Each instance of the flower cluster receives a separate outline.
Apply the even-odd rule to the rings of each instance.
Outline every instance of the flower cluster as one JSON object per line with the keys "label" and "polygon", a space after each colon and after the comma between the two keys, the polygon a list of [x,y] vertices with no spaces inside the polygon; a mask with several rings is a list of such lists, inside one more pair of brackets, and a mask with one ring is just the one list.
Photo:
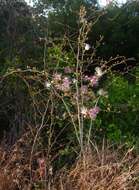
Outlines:
{"label": "flower cluster", "polygon": [[97,106],[96,105],[95,107],[88,109],[85,107],[81,108],[81,114],[82,114],[84,118],[89,118],[93,120],[95,120],[97,116],[100,111],[100,108]]}
{"label": "flower cluster", "polygon": [[89,82],[90,86],[96,86],[98,83],[99,78],[97,76],[93,75],[94,76],[89,76],[85,75],[84,78],[85,81]]}
{"label": "flower cluster", "polygon": [[[71,79],[67,76],[62,76],[62,74],[60,73],[55,73],[52,78],[52,81],[51,82],[45,81],[45,86],[48,90],[51,86],[51,83],[54,84],[54,85],[57,89],[66,92],[64,91],[68,91],[70,90],[70,86],[72,82],[74,84],[78,81],[75,79],[69,80]],[[83,80],[88,82],[88,84],[92,87],[97,86],[99,81],[99,80],[104,73],[103,72],[100,67],[96,67],[95,70],[95,74],[90,76],[85,75],[84,77],[83,75]],[[65,66],[64,73],[67,74],[71,74],[73,72],[71,68],[68,65],[66,68]],[[84,95],[87,91],[87,85],[83,85],[82,89],[81,89]]]}
{"label": "flower cluster", "polygon": [[64,92],[68,92],[70,90],[71,80],[67,77],[66,76],[62,77],[62,74],[55,73],[53,76],[53,80],[51,82],[45,81],[45,82],[44,86],[48,89],[50,89],[51,85],[52,83],[56,89]]}
{"label": "flower cluster", "polygon": [[104,73],[103,72],[100,67],[96,67],[95,70],[95,74],[91,76],[87,76],[87,75],[84,76],[84,80],[89,82],[90,86],[92,86],[93,87],[98,85],[99,80]]}
{"label": "flower cluster", "polygon": [[[73,77],[72,79],[73,70],[68,65],[66,68],[65,66],[64,72],[63,74],[59,73],[56,73],[52,75],[52,79],[50,82],[46,81],[45,83],[45,87],[48,89],[50,89],[52,85],[53,87],[61,92],[63,92],[66,96],[70,97],[70,102],[71,100],[72,105],[76,105],[76,101],[79,99],[84,98],[81,100],[88,102],[94,100],[96,97],[96,95],[108,97],[107,92],[102,89],[98,90],[97,94],[96,94],[92,91],[92,87],[93,87],[97,86],[101,77],[104,73],[101,68],[102,67],[96,67],[95,70],[94,75],[88,76],[87,75],[83,76],[82,84],[75,78]],[[80,111],[84,118],[88,118],[94,120],[96,119],[97,115],[100,111],[100,107],[96,106],[89,109],[85,107],[82,107]],[[76,91],[75,84],[77,84],[79,88],[78,94]],[[67,75],[70,74],[70,76]]]}
{"label": "flower cluster", "polygon": [[95,76],[92,76],[88,79],[90,79],[90,84],[92,87],[98,85],[98,82],[99,78],[98,77],[94,75]]}

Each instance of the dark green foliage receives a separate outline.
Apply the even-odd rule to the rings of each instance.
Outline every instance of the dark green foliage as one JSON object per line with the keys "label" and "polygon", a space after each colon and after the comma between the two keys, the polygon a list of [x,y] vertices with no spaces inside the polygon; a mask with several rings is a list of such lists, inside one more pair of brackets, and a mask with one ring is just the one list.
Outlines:
{"label": "dark green foliage", "polygon": [[100,52],[99,50],[98,55],[100,55],[106,58],[112,56],[116,56],[117,54],[126,56],[127,57],[135,57],[139,59],[138,55],[139,53],[139,45],[138,47],[139,41],[139,34],[138,36],[139,30],[139,5],[138,1],[132,1],[127,3],[121,7],[116,6],[118,5],[113,5],[109,6],[106,10],[106,14],[102,17],[101,17],[99,21],[96,25],[93,32],[91,37],[90,35],[90,39],[92,37],[94,42],[99,36],[99,35],[103,35],[104,37],[103,45],[100,48]]}
{"label": "dark green foliage", "polygon": [[102,135],[105,135],[110,139],[114,141],[125,141],[134,145],[136,137],[139,135],[138,129],[139,117],[138,118],[139,110],[139,97],[136,95],[139,94],[138,77],[138,72],[136,72],[136,74],[137,80],[133,83],[129,83],[127,79],[126,79],[122,76],[115,74],[117,75],[110,75],[108,80],[106,83],[109,94],[109,98],[108,99],[104,99],[104,97],[100,102],[100,104],[103,109],[101,114],[100,115],[100,120],[98,119],[97,123],[98,129],[102,128]]}
{"label": "dark green foliage", "polygon": [[[4,73],[9,67],[19,67],[23,68],[27,66],[28,65],[36,65],[38,64],[34,64],[39,61],[43,51],[42,49],[44,44],[40,44],[39,39],[41,35],[40,33],[40,29],[38,29],[37,21],[33,19],[33,9],[26,4],[25,2],[17,1],[11,1],[9,0],[4,3],[0,3],[0,35],[0,73]],[[32,60],[34,59],[35,61]]]}

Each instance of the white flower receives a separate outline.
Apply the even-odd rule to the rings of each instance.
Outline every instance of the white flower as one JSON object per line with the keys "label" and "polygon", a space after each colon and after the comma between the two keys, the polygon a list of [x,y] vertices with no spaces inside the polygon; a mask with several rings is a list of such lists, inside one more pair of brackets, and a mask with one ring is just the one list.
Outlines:
{"label": "white flower", "polygon": [[85,50],[88,51],[91,47],[89,44],[85,44]]}
{"label": "white flower", "polygon": [[96,74],[99,78],[100,77],[104,74],[103,73],[100,67],[97,67],[95,68]]}
{"label": "white flower", "polygon": [[99,89],[98,91],[98,95],[106,97],[108,97],[108,92],[102,89]]}
{"label": "white flower", "polygon": [[87,117],[88,111],[86,107],[82,107],[81,110],[81,114],[85,117]]}
{"label": "white flower", "polygon": [[51,83],[47,81],[45,81],[45,87],[48,89],[50,89],[51,85]]}
{"label": "white flower", "polygon": [[52,175],[53,173],[53,169],[51,165],[49,169],[49,174]]}
{"label": "white flower", "polygon": [[76,81],[78,80],[74,79],[72,80],[74,84],[78,82]]}

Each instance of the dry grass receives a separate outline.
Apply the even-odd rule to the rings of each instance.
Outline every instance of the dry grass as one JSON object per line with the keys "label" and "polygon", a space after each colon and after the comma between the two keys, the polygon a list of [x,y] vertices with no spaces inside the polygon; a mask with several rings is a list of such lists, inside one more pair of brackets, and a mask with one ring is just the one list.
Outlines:
{"label": "dry grass", "polygon": [[29,184],[30,164],[29,166],[30,160],[29,162],[30,157],[31,145],[31,133],[26,133],[10,148],[6,146],[1,146],[0,151],[0,190],[13,190],[22,189],[26,190],[29,189],[25,187],[29,186]]}
{"label": "dry grass", "polygon": [[133,190],[131,189],[138,190],[139,188],[139,161],[138,157],[135,157],[135,156],[132,149],[128,150],[125,154],[120,151],[122,151],[121,149],[113,150],[107,149],[99,150],[97,148],[97,152],[93,150],[89,149],[87,149],[82,158],[79,159],[74,166],[66,176],[60,179],[59,183],[59,187],[54,189],[69,190],[122,190]]}
{"label": "dry grass", "polygon": [[[37,151],[33,154],[32,167],[31,169],[30,164],[30,154],[31,152],[33,135],[31,133],[27,133],[20,139],[17,142],[9,151],[5,150],[1,146],[0,151],[0,190],[29,190],[33,189],[40,190],[133,190],[139,190],[139,158],[134,153],[133,148],[125,151],[123,147],[119,147],[114,149],[106,147],[100,148],[93,146],[93,148],[86,148],[83,155],[77,158],[76,163],[73,164],[69,170],[65,169],[60,171],[55,171],[53,175],[50,176],[48,172],[46,173],[45,180],[42,180],[39,175],[39,166],[37,161],[41,154]],[[35,184],[39,184],[37,188],[34,187]],[[48,167],[46,163],[46,169]]]}

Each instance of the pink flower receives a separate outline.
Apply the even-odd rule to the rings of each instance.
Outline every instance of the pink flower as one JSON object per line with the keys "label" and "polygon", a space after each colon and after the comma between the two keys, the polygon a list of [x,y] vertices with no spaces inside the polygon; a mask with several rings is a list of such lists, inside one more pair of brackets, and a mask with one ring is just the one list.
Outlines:
{"label": "pink flower", "polygon": [[68,77],[65,77],[63,80],[62,86],[62,90],[65,91],[69,91],[70,90],[70,86],[71,82]]}
{"label": "pink flower", "polygon": [[97,115],[100,111],[100,109],[97,105],[96,107],[89,109],[88,114],[91,119],[95,120],[97,116]]}
{"label": "pink flower", "polygon": [[93,86],[94,86],[98,84],[99,77],[95,75],[91,76],[89,76],[85,75],[84,78],[85,81],[89,81],[92,87]]}
{"label": "pink flower", "polygon": [[89,79],[90,81],[90,77],[86,75],[84,76],[84,80],[88,81]]}
{"label": "pink flower", "polygon": [[62,78],[61,74],[55,73],[53,77],[53,78],[55,82],[60,81],[61,81],[61,76]]}
{"label": "pink flower", "polygon": [[98,83],[98,77],[94,75],[95,76],[91,76],[90,79],[90,83],[92,86],[96,86]]}

